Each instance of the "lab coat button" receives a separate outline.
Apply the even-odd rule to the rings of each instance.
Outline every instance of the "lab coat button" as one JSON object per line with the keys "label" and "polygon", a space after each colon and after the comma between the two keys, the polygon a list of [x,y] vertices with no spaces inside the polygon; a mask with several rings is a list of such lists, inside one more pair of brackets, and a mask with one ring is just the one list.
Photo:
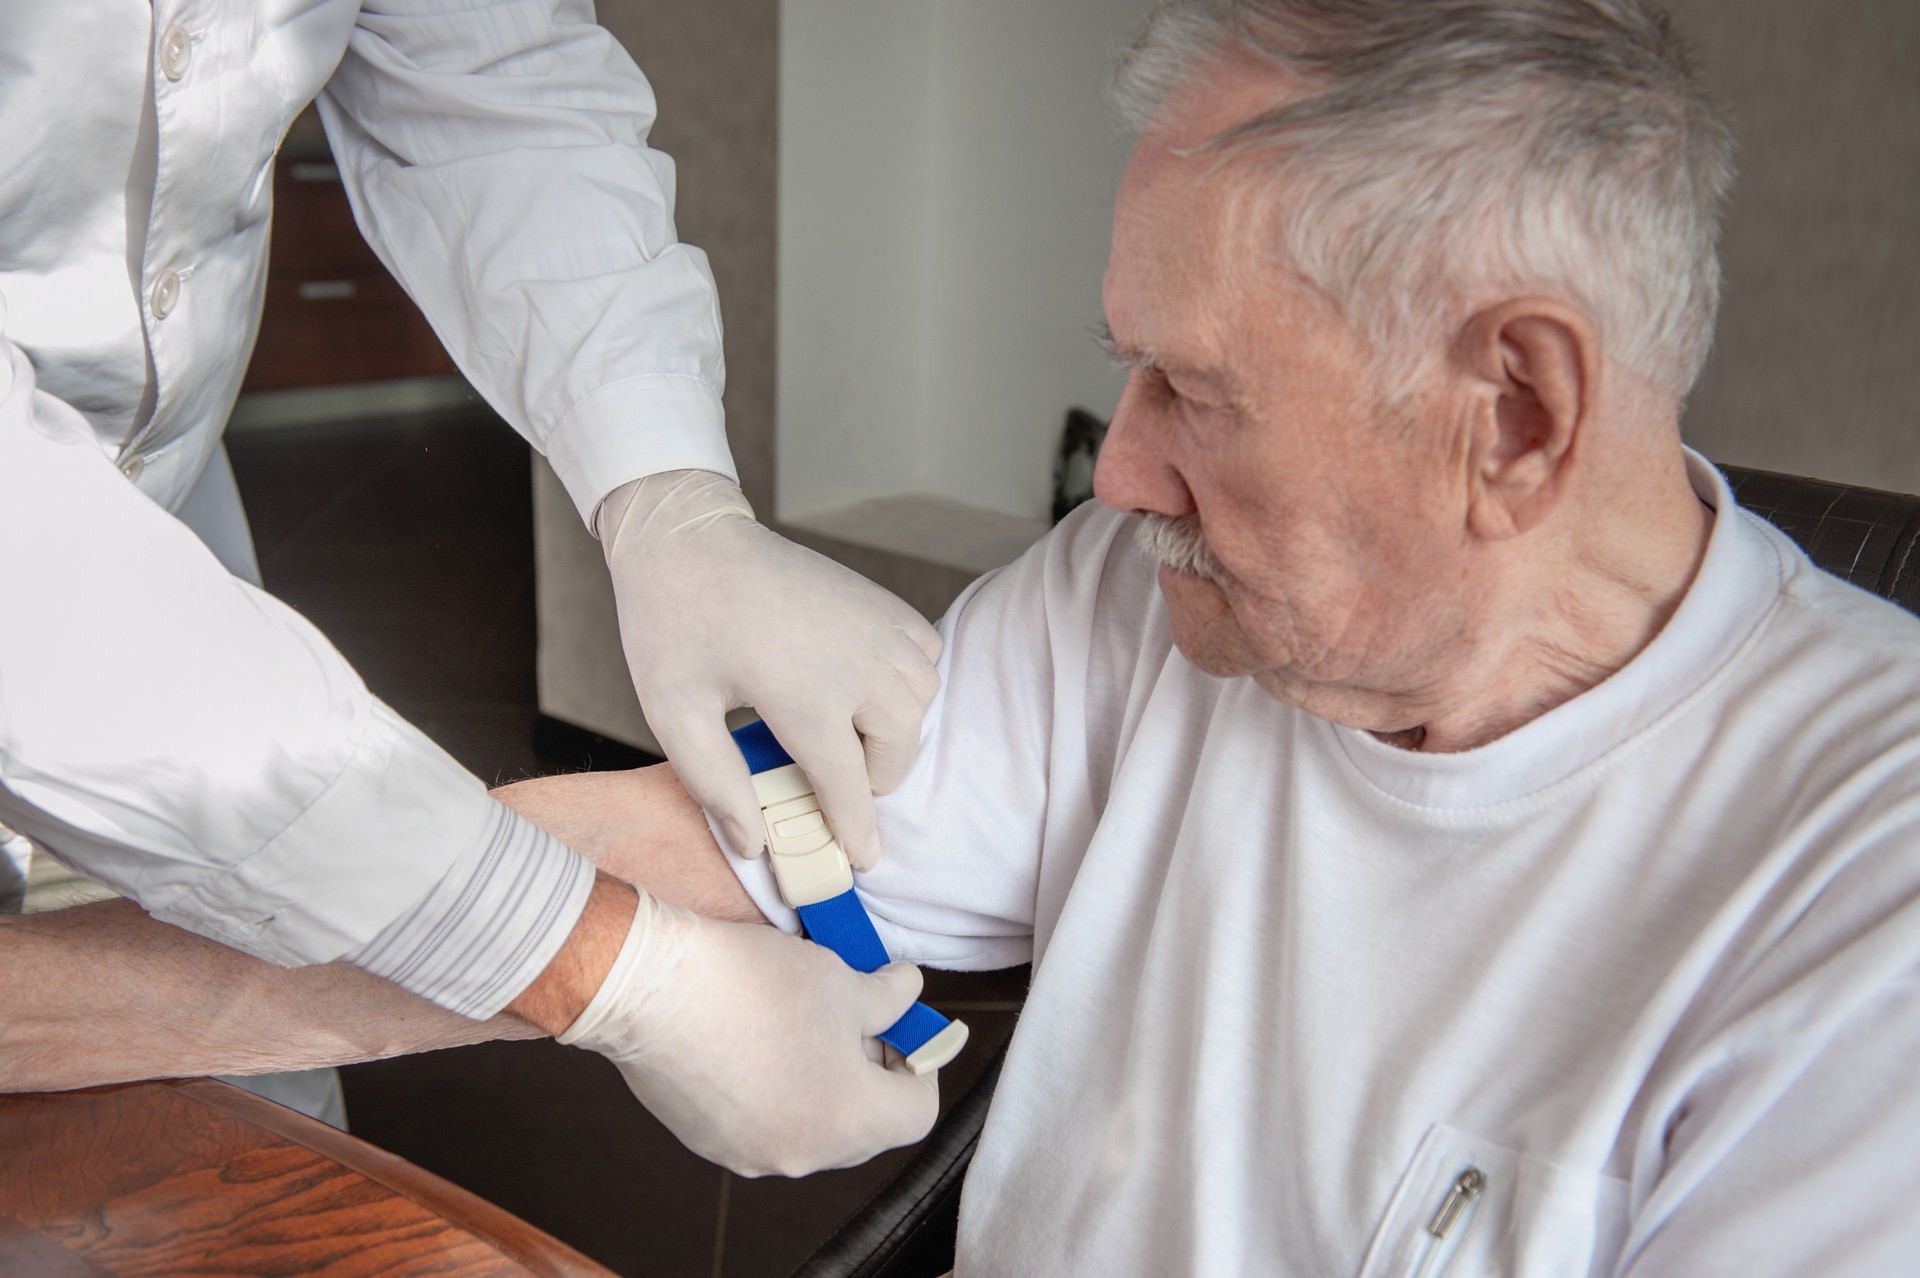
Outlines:
{"label": "lab coat button", "polygon": [[162,35],[159,45],[159,62],[161,69],[169,80],[178,81],[184,77],[189,65],[191,53],[189,35],[179,24],[169,26]]}
{"label": "lab coat button", "polygon": [[164,319],[171,313],[178,301],[181,283],[180,277],[175,271],[167,270],[158,277],[151,292],[151,309],[156,319]]}
{"label": "lab coat button", "polygon": [[120,470],[131,481],[137,484],[143,474],[145,462],[143,457],[137,454],[124,459],[120,464]]}

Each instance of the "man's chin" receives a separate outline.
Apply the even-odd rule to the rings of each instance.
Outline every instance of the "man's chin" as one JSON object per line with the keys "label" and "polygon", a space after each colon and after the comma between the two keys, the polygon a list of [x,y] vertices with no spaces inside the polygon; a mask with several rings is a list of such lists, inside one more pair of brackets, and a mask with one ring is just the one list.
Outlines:
{"label": "man's chin", "polygon": [[1229,678],[1248,673],[1255,666],[1233,658],[1238,628],[1222,588],[1209,579],[1164,565],[1159,568],[1158,583],[1167,607],[1172,638],[1177,649],[1193,666],[1214,677]]}
{"label": "man's chin", "polygon": [[1207,579],[1163,563],[1158,568],[1158,584],[1171,616],[1178,622],[1182,615],[1195,616],[1216,614],[1226,609],[1225,595],[1216,584]]}

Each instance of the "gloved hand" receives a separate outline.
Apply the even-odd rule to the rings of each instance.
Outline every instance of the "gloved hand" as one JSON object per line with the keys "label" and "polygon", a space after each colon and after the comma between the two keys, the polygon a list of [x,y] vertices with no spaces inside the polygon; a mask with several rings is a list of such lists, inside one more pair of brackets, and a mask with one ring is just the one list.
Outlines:
{"label": "gloved hand", "polygon": [[893,965],[870,975],[854,971],[830,951],[762,925],[717,922],[641,894],[632,927],[599,992],[558,1040],[600,1052],[615,1063],[637,1098],[693,1151],[742,1175],[798,1175],[851,1165],[924,1136],[937,1116],[937,1076],[888,1069],[870,1056],[874,1036],[892,1024],[919,995],[921,976],[911,965]]}
{"label": "gloved hand", "polygon": [[751,858],[765,846],[760,811],[744,761],[725,728],[724,714],[737,706],[753,706],[814,784],[827,820],[856,869],[871,869],[879,857],[872,794],[889,792],[903,780],[917,751],[922,719],[940,684],[935,664],[942,648],[938,632],[904,602],[842,566],[780,537],[757,522],[738,485],[713,472],[688,470],[650,476],[619,488],[604,501],[595,521],[616,590],[623,648],[648,721],[691,796],[716,817],[735,849]]}

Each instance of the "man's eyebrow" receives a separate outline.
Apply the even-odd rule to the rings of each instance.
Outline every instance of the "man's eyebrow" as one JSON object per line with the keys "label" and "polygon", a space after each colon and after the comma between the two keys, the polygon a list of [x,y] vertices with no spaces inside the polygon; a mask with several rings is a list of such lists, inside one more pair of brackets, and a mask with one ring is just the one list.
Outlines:
{"label": "man's eyebrow", "polygon": [[1224,397],[1232,398],[1235,393],[1233,380],[1223,374],[1200,368],[1192,368],[1176,362],[1169,363],[1159,354],[1149,349],[1124,346],[1115,338],[1108,323],[1103,321],[1090,330],[1096,344],[1116,366],[1167,373],[1210,388]]}
{"label": "man's eyebrow", "polygon": [[1094,342],[1115,365],[1144,369],[1158,367],[1158,362],[1151,353],[1133,348],[1123,348],[1114,336],[1108,322],[1103,320],[1090,329]]}

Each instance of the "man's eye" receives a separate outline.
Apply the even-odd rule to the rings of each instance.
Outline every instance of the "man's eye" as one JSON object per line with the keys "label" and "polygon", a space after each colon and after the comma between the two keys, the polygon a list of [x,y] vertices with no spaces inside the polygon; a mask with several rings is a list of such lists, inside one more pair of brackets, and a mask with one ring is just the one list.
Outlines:
{"label": "man's eye", "polygon": [[1197,387],[1190,386],[1185,392],[1170,379],[1166,379],[1166,401],[1177,406],[1188,415],[1211,417],[1232,412],[1231,405],[1210,388],[1204,385]]}

